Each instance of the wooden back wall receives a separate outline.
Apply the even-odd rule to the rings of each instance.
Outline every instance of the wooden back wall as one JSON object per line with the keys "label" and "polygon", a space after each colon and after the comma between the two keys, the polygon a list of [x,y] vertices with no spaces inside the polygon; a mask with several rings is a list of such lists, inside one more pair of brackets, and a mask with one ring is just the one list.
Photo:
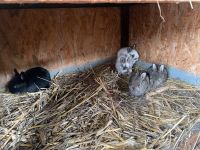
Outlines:
{"label": "wooden back wall", "polygon": [[162,24],[162,20],[160,16],[159,11],[157,4],[137,4],[130,8],[130,33],[129,35],[130,43],[136,43],[142,60],[149,62],[162,63],[167,64],[173,67],[192,73],[196,75],[200,75],[200,12],[200,4],[193,3],[194,9],[191,9],[191,6],[187,3],[182,4],[160,4],[163,18],[164,16],[165,20]]}
{"label": "wooden back wall", "polygon": [[61,9],[40,9],[8,10],[0,10],[0,52],[0,86],[4,85],[13,73],[13,69],[16,68],[20,70],[35,66],[44,66],[51,70],[65,66],[84,64],[84,63],[98,59],[102,59],[113,56],[120,46],[120,8],[63,8]]}

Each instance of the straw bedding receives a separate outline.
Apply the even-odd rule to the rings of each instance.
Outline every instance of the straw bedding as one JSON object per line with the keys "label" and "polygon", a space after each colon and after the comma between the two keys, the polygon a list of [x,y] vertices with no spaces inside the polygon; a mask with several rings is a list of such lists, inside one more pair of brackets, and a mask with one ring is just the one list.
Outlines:
{"label": "straw bedding", "polygon": [[[200,128],[199,118],[200,110],[200,94],[199,89],[178,81],[168,80],[165,86],[149,93],[143,97],[135,98],[128,96],[127,77],[119,77],[114,70],[113,66],[109,65],[104,65],[95,68],[83,73],[58,76],[54,78],[51,88],[42,92],[15,95],[4,92],[0,93],[0,143],[1,149],[10,150],[18,149],[23,150],[23,149],[54,150],[75,149],[73,150],[100,149],[139,149],[143,150],[152,149],[183,149],[187,140],[192,134],[197,132]],[[191,148],[198,149],[198,137],[195,143]]]}

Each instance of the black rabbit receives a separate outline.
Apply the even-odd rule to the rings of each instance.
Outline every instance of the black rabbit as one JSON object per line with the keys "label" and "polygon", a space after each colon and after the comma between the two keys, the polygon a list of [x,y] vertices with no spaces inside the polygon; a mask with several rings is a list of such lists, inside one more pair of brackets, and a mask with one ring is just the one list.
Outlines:
{"label": "black rabbit", "polygon": [[18,73],[19,72],[15,69],[14,68],[15,76],[8,82],[7,86],[8,90],[12,93],[17,93],[32,92],[36,92],[43,88],[49,88],[50,86],[50,82],[51,80],[49,71],[41,67],[34,67],[36,68],[32,68],[24,72]]}

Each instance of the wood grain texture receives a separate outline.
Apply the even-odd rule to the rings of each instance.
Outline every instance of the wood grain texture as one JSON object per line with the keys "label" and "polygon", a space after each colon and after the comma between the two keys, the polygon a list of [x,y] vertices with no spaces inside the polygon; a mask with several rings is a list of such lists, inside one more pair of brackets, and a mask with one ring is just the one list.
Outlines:
{"label": "wood grain texture", "polygon": [[200,75],[200,25],[200,4],[194,4],[194,9],[192,10],[189,4],[187,3],[178,5],[174,4],[160,4],[163,16],[167,22],[162,23],[157,5],[158,4],[137,4],[130,8],[130,36],[129,34],[130,42],[128,43],[136,43],[142,60],[149,62],[164,63],[176,68],[181,69],[187,71],[196,75]]}
{"label": "wood grain texture", "polygon": [[[5,4],[10,4],[15,3],[13,4],[20,3],[18,4],[31,3],[68,3],[79,4],[96,3],[157,3],[157,0],[0,0],[0,3]],[[189,3],[189,1],[187,0],[159,0],[160,3],[164,3],[168,2],[173,3],[178,3],[185,2]],[[199,0],[192,0],[192,2],[200,2]]]}
{"label": "wood grain texture", "polygon": [[35,66],[42,66],[46,67],[50,70],[65,66],[76,65],[82,64],[94,60],[113,56],[120,47],[120,12],[119,8],[79,8],[75,9],[38,9],[30,10],[32,9],[24,10],[0,10],[0,52],[0,80],[1,85],[7,81],[14,68],[22,70]]}

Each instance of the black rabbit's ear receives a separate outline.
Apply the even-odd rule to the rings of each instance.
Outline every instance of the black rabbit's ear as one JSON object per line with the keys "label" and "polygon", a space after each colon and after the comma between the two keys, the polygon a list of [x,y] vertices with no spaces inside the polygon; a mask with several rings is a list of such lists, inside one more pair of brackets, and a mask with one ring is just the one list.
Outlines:
{"label": "black rabbit's ear", "polygon": [[24,80],[24,72],[21,72],[20,75],[21,80]]}
{"label": "black rabbit's ear", "polygon": [[19,73],[15,67],[14,69],[15,75],[19,75]]}

